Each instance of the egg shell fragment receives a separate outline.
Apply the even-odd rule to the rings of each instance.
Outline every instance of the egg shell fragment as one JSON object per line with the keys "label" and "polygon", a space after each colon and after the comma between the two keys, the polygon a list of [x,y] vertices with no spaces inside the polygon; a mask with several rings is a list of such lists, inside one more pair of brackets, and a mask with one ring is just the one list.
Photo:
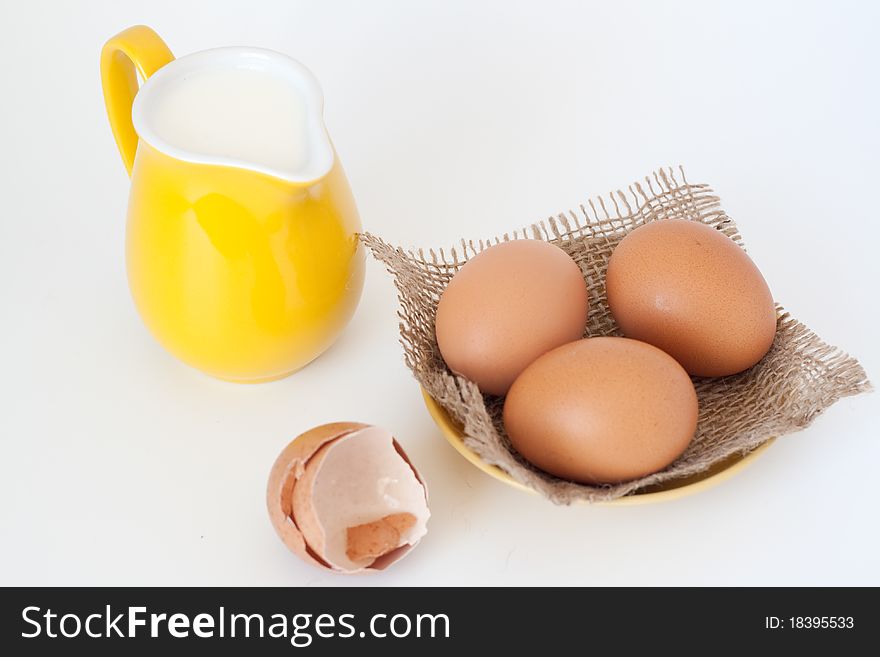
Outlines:
{"label": "egg shell fragment", "polygon": [[[317,567],[347,574],[382,570],[401,558],[415,546],[426,531],[425,524],[430,514],[427,505],[427,490],[422,479],[396,440],[385,430],[365,424],[345,422],[317,427],[299,436],[282,451],[271,470],[267,492],[267,505],[273,526],[285,545],[300,558]],[[402,538],[407,531],[406,543],[373,559],[354,564],[345,555],[345,530],[410,512],[415,521],[405,528],[397,518],[393,523]],[[339,516],[343,525],[330,533],[336,556],[328,558],[324,522],[328,508],[333,510],[337,506],[345,507]],[[416,508],[400,510],[393,505],[402,499]],[[371,491],[383,494],[381,499],[370,498]],[[323,501],[314,499],[316,491],[320,491]],[[322,484],[329,474],[336,480]],[[368,509],[363,508],[365,499],[373,505]],[[340,450],[336,448],[346,441],[352,441]],[[352,488],[352,482],[359,482],[360,488]],[[363,545],[355,545],[356,550],[363,550]],[[332,469],[324,468],[328,462]],[[351,456],[359,460],[353,463]]]}
{"label": "egg shell fragment", "polygon": [[372,561],[392,551],[400,545],[403,534],[416,524],[418,520],[415,515],[407,512],[386,515],[378,520],[354,526],[348,527],[346,531],[346,555],[351,561],[356,562],[367,560]]}

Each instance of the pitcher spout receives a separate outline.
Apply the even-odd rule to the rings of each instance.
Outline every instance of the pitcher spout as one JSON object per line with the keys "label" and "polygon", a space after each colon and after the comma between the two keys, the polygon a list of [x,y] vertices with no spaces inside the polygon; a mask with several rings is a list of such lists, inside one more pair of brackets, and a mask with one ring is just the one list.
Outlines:
{"label": "pitcher spout", "polygon": [[324,178],[333,166],[335,155],[323,122],[323,95],[319,84],[311,72],[296,60],[276,52],[255,48],[230,47],[203,51],[180,58],[159,70],[146,81],[135,98],[132,110],[132,121],[138,136],[157,150],[173,158],[194,163],[219,165],[255,171],[293,183],[308,184]]}

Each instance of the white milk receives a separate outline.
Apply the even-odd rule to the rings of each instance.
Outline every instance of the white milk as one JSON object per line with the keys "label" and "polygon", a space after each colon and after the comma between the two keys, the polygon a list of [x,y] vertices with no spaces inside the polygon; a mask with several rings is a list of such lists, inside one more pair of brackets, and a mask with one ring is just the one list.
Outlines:
{"label": "white milk", "polygon": [[152,98],[152,106],[149,115],[149,127],[158,138],[176,149],[203,156],[236,160],[263,168],[288,172],[303,169],[310,156],[309,131],[307,123],[307,102],[302,90],[277,74],[256,68],[232,67],[207,67],[167,81],[160,94]]}

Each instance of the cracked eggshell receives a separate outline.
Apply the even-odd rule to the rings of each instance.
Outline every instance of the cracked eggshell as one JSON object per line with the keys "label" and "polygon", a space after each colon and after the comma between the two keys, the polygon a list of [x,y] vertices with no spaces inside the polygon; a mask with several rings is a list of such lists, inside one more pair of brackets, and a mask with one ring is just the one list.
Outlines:
{"label": "cracked eggshell", "polygon": [[267,491],[267,505],[272,524],[285,545],[300,558],[317,567],[347,574],[383,570],[407,554],[425,534],[428,516],[427,490],[421,477],[393,436],[383,429],[360,423],[344,422],[319,426],[297,437],[279,455],[271,471]]}

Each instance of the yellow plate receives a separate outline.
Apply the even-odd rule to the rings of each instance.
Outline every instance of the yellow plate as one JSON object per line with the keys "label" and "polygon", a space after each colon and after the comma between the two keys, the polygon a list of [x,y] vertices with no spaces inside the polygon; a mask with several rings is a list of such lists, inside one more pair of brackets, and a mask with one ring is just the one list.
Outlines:
{"label": "yellow plate", "polygon": [[[776,440],[770,439],[746,455],[735,454],[704,471],[690,476],[672,480],[651,486],[629,495],[613,500],[595,503],[605,505],[624,505],[645,504],[676,499],[705,490],[726,480],[755,460]],[[499,467],[487,464],[464,443],[461,427],[455,423],[443,407],[439,404],[422,388],[423,398],[430,414],[450,444],[471,463],[494,478],[513,487],[534,494],[538,493],[517,481]]]}

